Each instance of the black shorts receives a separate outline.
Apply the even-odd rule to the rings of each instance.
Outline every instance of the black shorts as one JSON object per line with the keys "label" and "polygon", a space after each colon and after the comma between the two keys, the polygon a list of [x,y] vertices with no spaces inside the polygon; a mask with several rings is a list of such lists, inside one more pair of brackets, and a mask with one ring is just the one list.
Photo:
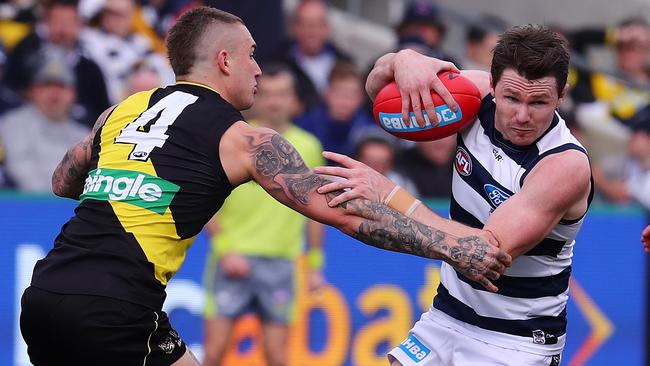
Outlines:
{"label": "black shorts", "polygon": [[21,305],[20,326],[23,337],[27,344],[30,361],[35,365],[138,365],[167,366],[178,360],[186,351],[186,346],[171,326],[166,313],[132,303],[111,298],[98,296],[59,294],[32,287],[26,289],[22,297]]}

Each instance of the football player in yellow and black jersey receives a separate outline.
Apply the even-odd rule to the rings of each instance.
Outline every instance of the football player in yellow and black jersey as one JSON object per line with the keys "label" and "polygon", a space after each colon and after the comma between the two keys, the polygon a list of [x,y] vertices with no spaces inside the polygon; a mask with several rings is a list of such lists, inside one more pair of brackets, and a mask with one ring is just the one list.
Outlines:
{"label": "football player in yellow and black jersey", "polygon": [[251,107],[260,70],[254,58],[255,44],[243,21],[228,13],[204,6],[186,12],[171,30],[167,41],[170,61],[177,78],[177,85],[135,94],[103,113],[90,135],[69,150],[53,175],[53,190],[57,195],[80,200],[74,217],[65,224],[54,242],[54,248],[35,266],[31,285],[23,295],[20,321],[31,362],[38,365],[199,365],[162,312],[166,284],[179,268],[193,239],[219,208],[234,187],[252,179],[280,202],[314,219],[333,226],[373,246],[447,261],[464,274],[488,287],[510,265],[510,258],[498,248],[494,239],[481,234],[462,237],[420,224],[384,205],[357,199],[332,209],[327,205],[332,196],[317,194],[316,189],[329,181],[309,170],[292,145],[273,130],[252,127],[245,123],[239,111]]}

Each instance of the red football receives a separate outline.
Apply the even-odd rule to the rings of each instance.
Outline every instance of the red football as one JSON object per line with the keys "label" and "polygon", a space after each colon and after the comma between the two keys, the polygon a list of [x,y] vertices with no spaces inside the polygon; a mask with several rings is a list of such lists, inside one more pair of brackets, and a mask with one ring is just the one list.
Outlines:
{"label": "red football", "polygon": [[426,123],[424,127],[418,127],[413,110],[409,111],[411,122],[408,126],[402,119],[401,108],[401,98],[399,90],[395,82],[388,84],[377,94],[373,106],[373,112],[376,122],[386,131],[400,138],[415,141],[427,141],[436,140],[453,134],[460,130],[477,117],[480,107],[481,99],[479,91],[473,82],[457,73],[445,71],[437,75],[449,91],[459,107],[458,111],[454,112],[445,104],[443,100],[435,91],[431,91],[431,95],[439,122],[437,126],[432,126],[424,109],[423,113]]}

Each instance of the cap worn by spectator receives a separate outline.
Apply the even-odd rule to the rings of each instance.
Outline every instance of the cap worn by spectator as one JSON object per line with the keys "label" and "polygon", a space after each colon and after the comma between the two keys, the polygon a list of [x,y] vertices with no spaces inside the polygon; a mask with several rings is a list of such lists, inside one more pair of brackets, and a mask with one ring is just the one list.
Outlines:
{"label": "cap worn by spectator", "polygon": [[397,28],[399,31],[406,26],[412,24],[427,24],[436,27],[441,34],[444,34],[446,27],[441,19],[439,9],[432,3],[427,1],[417,0],[410,3],[406,9],[403,17]]}
{"label": "cap worn by spectator", "polygon": [[76,81],[73,71],[63,60],[57,57],[49,57],[38,67],[32,81],[33,84],[57,83],[65,85],[74,86]]}

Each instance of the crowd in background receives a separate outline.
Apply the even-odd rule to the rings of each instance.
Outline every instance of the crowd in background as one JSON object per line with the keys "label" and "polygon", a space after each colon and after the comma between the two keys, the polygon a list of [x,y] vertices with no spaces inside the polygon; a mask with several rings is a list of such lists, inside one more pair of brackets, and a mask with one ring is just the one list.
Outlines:
{"label": "crowd in background", "polygon": [[[455,137],[432,142],[413,143],[394,139],[376,126],[364,89],[365,74],[371,65],[360,65],[332,41],[327,2],[318,0],[301,0],[291,14],[284,14],[283,0],[250,1],[132,0],[13,0],[0,3],[0,175],[0,188],[29,192],[50,192],[50,175],[69,146],[81,139],[92,127],[96,118],[103,110],[133,93],[174,83],[174,78],[165,56],[164,39],[167,31],[182,12],[200,5],[214,6],[241,16],[259,45],[257,57],[261,65],[281,64],[293,71],[297,99],[292,116],[295,124],[317,137],[324,149],[351,155],[392,178],[425,198],[449,198]],[[590,152],[598,200],[618,204],[638,203],[650,208],[650,27],[644,18],[632,16],[616,24],[590,29],[557,29],[570,41],[574,62],[570,76],[570,93],[560,112]],[[489,70],[492,50],[501,32],[511,26],[497,16],[486,14],[466,28],[465,53],[450,55],[442,47],[447,29],[440,11],[432,1],[415,1],[407,6],[401,22],[394,27],[398,42],[394,50],[408,48],[456,63],[461,68]],[[587,55],[594,48],[609,50],[615,59],[615,69],[604,73],[590,66]],[[246,117],[255,118],[258,111],[253,107]],[[377,50],[377,55],[391,50]]]}

